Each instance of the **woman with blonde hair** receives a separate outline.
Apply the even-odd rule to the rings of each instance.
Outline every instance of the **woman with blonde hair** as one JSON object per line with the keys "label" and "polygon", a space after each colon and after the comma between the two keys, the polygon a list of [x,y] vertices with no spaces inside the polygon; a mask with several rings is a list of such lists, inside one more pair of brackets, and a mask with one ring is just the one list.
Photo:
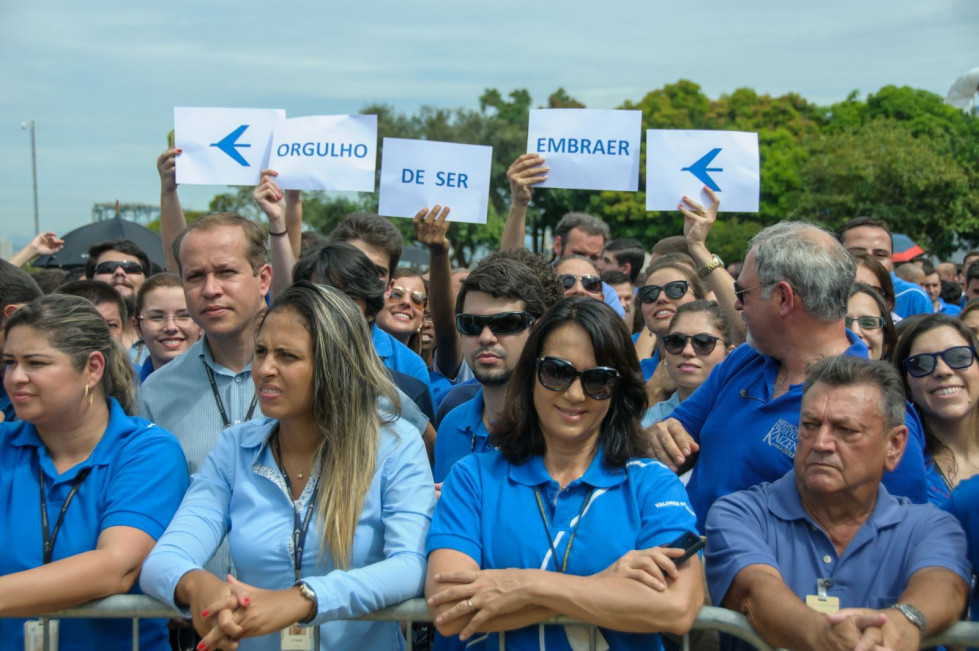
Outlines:
{"label": "woman with blonde hair", "polygon": [[[399,649],[405,642],[396,622],[344,621],[421,594],[425,568],[424,543],[435,499],[432,476],[418,431],[399,418],[398,394],[372,348],[368,326],[353,301],[338,290],[300,280],[279,294],[258,324],[252,373],[264,418],[227,428],[198,474],[171,525],[144,566],[141,583],[147,592],[179,607],[188,607],[205,649],[335,648]],[[238,579],[216,577],[201,569],[226,533]]]}

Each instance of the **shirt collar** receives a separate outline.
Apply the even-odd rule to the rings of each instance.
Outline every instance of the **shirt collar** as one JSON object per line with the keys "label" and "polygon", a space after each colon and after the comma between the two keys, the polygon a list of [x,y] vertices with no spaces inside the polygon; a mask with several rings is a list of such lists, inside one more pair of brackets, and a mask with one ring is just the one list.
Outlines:
{"label": "shirt collar", "polygon": [[379,329],[376,323],[372,327],[371,335],[375,350],[381,359],[386,359],[392,356],[393,352],[393,345],[391,341],[391,336],[387,333]]}
{"label": "shirt collar", "polygon": [[[625,481],[627,475],[625,468],[614,468],[607,465],[604,461],[604,454],[600,444],[595,455],[583,476],[570,484],[584,483],[597,488],[608,488],[613,487]],[[542,456],[534,456],[524,464],[510,466],[509,476],[514,482],[529,486],[537,486],[554,481],[547,471]]]}
{"label": "shirt collar", "polygon": [[208,367],[218,374],[228,375],[233,377],[245,373],[250,373],[251,369],[251,361],[238,373],[236,373],[230,369],[220,364],[215,361],[210,350],[206,332],[199,341],[194,344],[200,346],[198,355]]}
{"label": "shirt collar", "polygon": [[[815,525],[803,508],[797,487],[795,473],[793,469],[771,484],[767,500],[768,508],[775,516],[787,521],[803,519]],[[877,530],[899,523],[903,516],[899,501],[888,493],[884,486],[882,482],[878,486],[876,503],[867,521]]]}

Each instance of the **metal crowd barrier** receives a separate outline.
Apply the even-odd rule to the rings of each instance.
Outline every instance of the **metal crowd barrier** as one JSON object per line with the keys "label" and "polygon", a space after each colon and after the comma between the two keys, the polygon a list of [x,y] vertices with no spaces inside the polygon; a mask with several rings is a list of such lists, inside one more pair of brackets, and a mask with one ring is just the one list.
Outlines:
{"label": "metal crowd barrier", "polygon": [[[148,596],[142,595],[115,595],[67,610],[51,613],[40,619],[104,618],[133,619],[133,651],[139,651],[139,620],[145,618],[170,618],[183,616],[178,611]],[[750,625],[744,615],[722,608],[706,606],[701,609],[693,626],[693,630],[711,630],[731,635],[749,643],[760,651],[776,651],[766,643]],[[425,600],[417,598],[360,617],[365,620],[404,622],[409,628],[412,622],[432,622]],[[921,648],[949,645],[979,647],[979,623],[959,622],[942,634],[925,640]],[[590,629],[591,637],[590,651],[595,651],[597,627],[569,617],[559,616],[545,621],[550,624],[580,625]],[[685,635],[683,639],[683,651],[689,651],[689,636]],[[501,651],[505,648],[505,633],[501,633],[499,647]],[[407,650],[412,651],[412,642],[410,634],[407,640]]]}

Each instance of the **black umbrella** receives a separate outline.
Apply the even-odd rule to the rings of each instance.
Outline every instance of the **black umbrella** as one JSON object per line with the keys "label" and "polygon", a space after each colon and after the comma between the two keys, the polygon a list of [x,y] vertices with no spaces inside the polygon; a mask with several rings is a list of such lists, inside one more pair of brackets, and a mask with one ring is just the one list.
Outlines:
{"label": "black umbrella", "polygon": [[65,247],[55,255],[41,257],[32,264],[36,267],[53,267],[72,268],[84,266],[88,257],[88,251],[91,246],[106,241],[122,239],[129,240],[145,251],[150,260],[161,268],[165,267],[161,235],[137,223],[125,220],[118,215],[110,219],[96,222],[75,229],[63,236]]}

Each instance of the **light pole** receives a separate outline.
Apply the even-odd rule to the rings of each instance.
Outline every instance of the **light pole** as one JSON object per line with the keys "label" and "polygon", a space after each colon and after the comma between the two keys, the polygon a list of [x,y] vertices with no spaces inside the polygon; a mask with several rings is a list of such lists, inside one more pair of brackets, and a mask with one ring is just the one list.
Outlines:
{"label": "light pole", "polygon": [[29,130],[30,134],[31,149],[32,167],[33,190],[34,212],[34,217],[35,235],[40,234],[39,225],[38,196],[37,185],[36,158],[35,133],[35,122],[33,119],[28,122],[21,123],[21,130]]}

